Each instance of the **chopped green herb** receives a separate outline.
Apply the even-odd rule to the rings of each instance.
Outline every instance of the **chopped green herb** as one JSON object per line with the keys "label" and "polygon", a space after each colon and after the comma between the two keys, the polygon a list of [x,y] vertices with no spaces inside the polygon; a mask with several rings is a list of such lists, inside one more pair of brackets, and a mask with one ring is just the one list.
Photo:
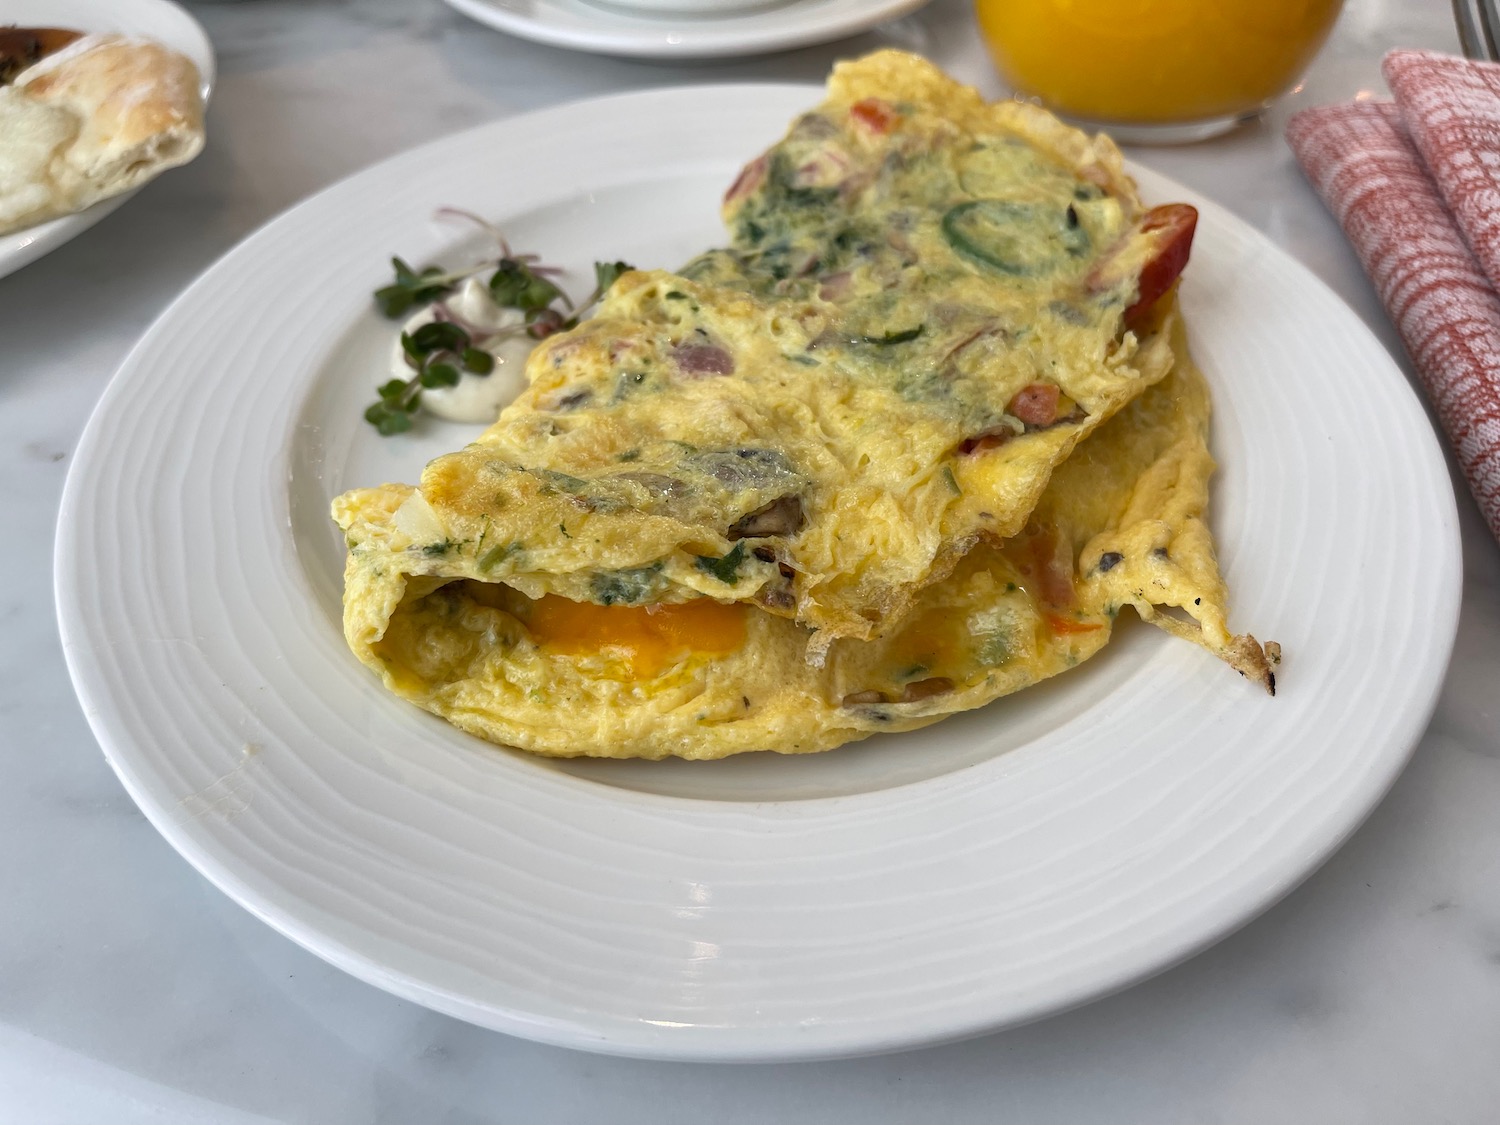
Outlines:
{"label": "chopped green herb", "polygon": [[478,567],[482,570],[488,572],[515,553],[521,550],[523,545],[520,541],[515,541],[508,544],[495,546],[478,559]]}
{"label": "chopped green herb", "polygon": [[700,556],[694,557],[697,568],[711,575],[719,581],[727,585],[737,584],[738,578],[738,571],[745,555],[745,540],[739,540],[728,554],[718,558]]}
{"label": "chopped green herb", "polygon": [[[1035,276],[1054,272],[1068,257],[1077,258],[1086,253],[1092,243],[1087,230],[1075,222],[1069,225],[1066,212],[1060,213],[1036,204],[999,199],[981,199],[958,204],[945,214],[940,225],[945,239],[955,251],[1003,273],[1015,276]],[[1039,243],[1031,234],[1039,228],[1051,236]]]}
{"label": "chopped green herb", "polygon": [[962,490],[958,483],[950,466],[944,465],[941,472],[946,484],[954,495],[958,496],[962,496]]}
{"label": "chopped green herb", "polygon": [[919,325],[912,328],[889,333],[879,336],[868,335],[860,337],[860,342],[880,346],[886,346],[909,342],[916,339],[922,335],[925,326]]}
{"label": "chopped green herb", "polygon": [[658,574],[662,566],[659,562],[643,568],[605,572],[594,575],[591,584],[592,599],[602,605],[627,604],[638,604],[649,600],[656,591]]}

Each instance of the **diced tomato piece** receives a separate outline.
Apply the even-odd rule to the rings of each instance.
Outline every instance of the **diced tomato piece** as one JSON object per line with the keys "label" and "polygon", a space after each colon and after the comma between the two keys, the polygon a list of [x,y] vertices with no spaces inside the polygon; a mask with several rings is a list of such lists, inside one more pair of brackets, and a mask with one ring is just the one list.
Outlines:
{"label": "diced tomato piece", "polygon": [[1060,395],[1060,390],[1055,384],[1031,383],[1021,389],[1010,401],[1006,411],[1028,425],[1040,427],[1050,425],[1056,420]]}
{"label": "diced tomato piece", "polygon": [[1140,227],[1141,233],[1152,236],[1153,252],[1139,274],[1137,300],[1124,312],[1126,327],[1134,328],[1141,323],[1155,302],[1166,293],[1181,274],[1189,259],[1198,213],[1193,206],[1185,204],[1170,204],[1154,208],[1146,213]]}
{"label": "diced tomato piece", "polygon": [[1061,635],[1077,634],[1095,631],[1103,627],[1102,623],[1082,621],[1055,613],[1048,612],[1044,616],[1047,625],[1054,634]]}
{"label": "diced tomato piece", "polygon": [[1012,430],[1008,427],[1002,426],[990,431],[984,432],[965,439],[957,445],[957,452],[966,455],[997,448],[1007,443],[1014,435]]}
{"label": "diced tomato piece", "polygon": [[1070,547],[1063,542],[1056,529],[1049,526],[1032,535],[1030,541],[1030,569],[1037,584],[1035,590],[1046,604],[1059,608],[1070,608],[1077,604],[1073,581],[1073,561]]}
{"label": "diced tomato piece", "polygon": [[871,132],[880,135],[888,134],[899,119],[899,115],[889,103],[879,98],[868,98],[856,103],[850,108],[850,114],[853,119]]}

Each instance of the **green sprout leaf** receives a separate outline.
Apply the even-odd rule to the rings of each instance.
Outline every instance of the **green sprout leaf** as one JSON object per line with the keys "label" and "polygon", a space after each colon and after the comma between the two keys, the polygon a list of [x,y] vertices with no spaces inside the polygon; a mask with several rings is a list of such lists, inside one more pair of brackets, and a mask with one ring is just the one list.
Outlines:
{"label": "green sprout leaf", "polygon": [[428,304],[452,291],[454,281],[438,267],[428,267],[419,273],[398,257],[391,260],[395,276],[394,284],[377,289],[373,295],[383,314],[390,318],[398,318],[414,306]]}
{"label": "green sprout leaf", "polygon": [[495,357],[490,353],[479,348],[469,347],[463,350],[461,360],[464,370],[477,375],[488,375],[493,371],[495,364]]}
{"label": "green sprout leaf", "polygon": [[596,281],[596,291],[601,298],[623,273],[633,269],[631,265],[622,261],[613,262],[594,262]]}
{"label": "green sprout leaf", "polygon": [[513,259],[503,259],[490,279],[489,288],[492,297],[499,306],[531,311],[547,307],[563,296],[561,290],[551,282],[536,273],[524,263]]}
{"label": "green sprout leaf", "polygon": [[[399,257],[391,258],[394,281],[373,293],[380,309],[387,317],[400,318],[414,308],[422,308],[451,294],[459,283],[493,269],[487,286],[496,304],[525,313],[524,323],[492,334],[509,337],[523,334],[538,340],[577,323],[578,317],[568,296],[546,275],[555,271],[539,264],[536,255],[513,253],[499,230],[476,216],[455,212],[478,223],[497,239],[500,256],[450,272],[437,265],[417,270]],[[393,379],[376,388],[380,400],[367,408],[364,418],[384,436],[409,431],[421,406],[422,390],[457,386],[464,372],[485,376],[495,371],[496,356],[477,346],[469,333],[439,308],[433,314],[445,316],[399,335],[402,351],[413,373],[408,380]],[[596,289],[582,308],[591,307],[630,265],[624,262],[595,262]]]}
{"label": "green sprout leaf", "polygon": [[420,373],[418,377],[421,387],[430,388],[452,387],[458,385],[461,376],[457,367],[450,363],[444,362],[438,362],[427,365]]}
{"label": "green sprout leaf", "polygon": [[403,348],[418,355],[428,355],[437,351],[456,351],[468,346],[471,342],[468,333],[458,325],[443,321],[435,321],[418,327],[410,336],[410,346],[403,338]]}
{"label": "green sprout leaf", "polygon": [[411,414],[407,411],[382,402],[371,405],[365,412],[365,419],[377,428],[378,432],[383,436],[389,436],[410,430],[412,425]]}

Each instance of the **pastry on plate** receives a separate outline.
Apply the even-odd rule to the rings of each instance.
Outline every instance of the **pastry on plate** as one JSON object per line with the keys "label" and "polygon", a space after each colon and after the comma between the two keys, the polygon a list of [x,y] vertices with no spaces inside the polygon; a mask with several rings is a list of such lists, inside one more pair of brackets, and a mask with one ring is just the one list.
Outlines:
{"label": "pastry on plate", "polygon": [[81,210],[95,203],[138,187],[164,170],[193,160],[204,144],[203,109],[198,71],[189,59],[153,41],[114,35],[85,35],[17,70],[9,82],[0,86],[0,234]]}

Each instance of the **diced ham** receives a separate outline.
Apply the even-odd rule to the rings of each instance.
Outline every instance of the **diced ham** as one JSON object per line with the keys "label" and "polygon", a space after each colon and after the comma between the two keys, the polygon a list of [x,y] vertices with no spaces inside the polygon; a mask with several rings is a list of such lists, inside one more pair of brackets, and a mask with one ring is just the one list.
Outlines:
{"label": "diced ham", "polygon": [[711,344],[688,343],[677,346],[674,350],[674,358],[680,370],[687,374],[696,376],[717,375],[732,375],[735,370],[735,363],[729,352],[720,346]]}
{"label": "diced ham", "polygon": [[1170,204],[1151,209],[1145,216],[1140,229],[1154,238],[1153,254],[1143,267],[1139,276],[1137,301],[1126,310],[1124,317],[1127,326],[1134,328],[1155,303],[1164,295],[1181,274],[1189,259],[1198,213],[1194,207],[1184,204]]}
{"label": "diced ham", "polygon": [[764,181],[768,168],[768,157],[764,154],[746,164],[726,193],[724,200],[725,205],[739,201],[750,194]]}
{"label": "diced ham", "polygon": [[957,452],[965,455],[981,452],[1000,447],[1006,443],[1014,436],[1014,432],[1007,426],[1001,426],[964,439],[957,447]]}
{"label": "diced ham", "polygon": [[1008,412],[1029,426],[1042,427],[1050,425],[1056,420],[1060,395],[1059,389],[1055,384],[1031,383],[1021,389],[1011,400],[1007,408]]}
{"label": "diced ham", "polygon": [[826,276],[821,279],[819,290],[819,297],[826,301],[837,301],[847,295],[850,290],[852,282],[852,275],[850,271],[841,271]]}

